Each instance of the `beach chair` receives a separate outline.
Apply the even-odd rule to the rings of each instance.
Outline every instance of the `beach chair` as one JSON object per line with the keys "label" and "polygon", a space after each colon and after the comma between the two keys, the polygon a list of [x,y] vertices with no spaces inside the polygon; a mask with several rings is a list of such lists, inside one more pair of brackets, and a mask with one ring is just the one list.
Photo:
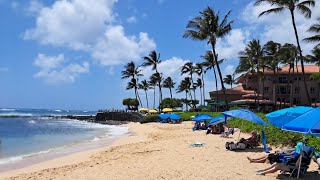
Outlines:
{"label": "beach chair", "polygon": [[233,135],[235,131],[235,129],[233,128],[228,128],[228,131],[227,132],[223,132],[221,135],[221,137],[228,138],[231,133]]}
{"label": "beach chair", "polygon": [[[299,175],[305,175],[306,172],[309,167],[309,166],[311,162],[314,150],[314,147],[310,146],[307,151],[302,151],[306,153],[305,159],[301,154],[297,160],[300,161],[300,158],[302,158],[301,162],[300,171]],[[299,167],[300,166],[296,166],[296,162],[291,162],[289,161],[287,165],[289,166],[290,170],[290,177],[295,176],[293,175],[297,176],[298,175]]]}
{"label": "beach chair", "polygon": [[254,148],[258,146],[259,146],[259,142],[261,137],[259,133],[258,132],[255,140],[256,141],[251,142],[247,142],[243,143],[246,145],[246,148]]}

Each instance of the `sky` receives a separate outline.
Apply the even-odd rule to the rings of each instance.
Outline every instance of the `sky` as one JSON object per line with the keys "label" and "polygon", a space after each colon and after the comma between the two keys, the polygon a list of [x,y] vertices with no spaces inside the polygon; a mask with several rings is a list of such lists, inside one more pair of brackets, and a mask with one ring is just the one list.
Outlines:
{"label": "sky", "polygon": [[[138,65],[143,64],[143,57],[155,50],[160,53],[162,62],[159,66],[159,70],[166,77],[170,76],[178,83],[185,77],[180,75],[181,66],[188,61],[201,62],[201,57],[210,47],[204,42],[195,41],[182,37],[188,21],[199,15],[200,11],[209,6],[220,12],[221,17],[231,10],[230,20],[234,20],[231,32],[223,38],[217,41],[217,52],[220,58],[226,58],[225,62],[221,66],[223,76],[233,73],[238,64],[238,52],[244,49],[246,43],[255,38],[260,40],[262,44],[270,40],[282,43],[291,43],[296,44],[288,10],[280,14],[266,16],[258,18],[259,13],[269,8],[269,5],[253,6],[253,0],[107,0],[0,0],[0,87],[0,108],[31,108],[93,110],[104,109],[123,109],[122,98],[134,97],[134,90],[125,90],[127,80],[121,80],[121,72],[126,63],[133,61]],[[297,13],[296,21],[300,40],[310,35],[306,31],[320,16],[320,1],[316,0],[317,4],[313,9],[312,19],[306,19]],[[214,78],[213,73],[209,71],[205,76],[206,98],[210,98],[208,92],[214,90]],[[302,42],[303,53],[308,53],[315,45]],[[144,79],[148,79],[153,72],[150,68],[143,68]],[[145,93],[141,91],[142,104],[145,104]],[[169,91],[165,88],[163,97],[169,97]],[[148,91],[151,105],[153,91]],[[185,94],[174,94],[174,97],[183,97]]]}

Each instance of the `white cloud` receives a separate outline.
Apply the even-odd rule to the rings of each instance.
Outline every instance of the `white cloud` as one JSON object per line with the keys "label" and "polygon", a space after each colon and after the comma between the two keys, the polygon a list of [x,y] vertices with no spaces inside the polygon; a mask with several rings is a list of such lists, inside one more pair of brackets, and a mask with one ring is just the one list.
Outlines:
{"label": "white cloud", "polygon": [[106,31],[104,37],[99,40],[93,49],[92,54],[93,58],[97,60],[100,64],[105,65],[111,65],[124,64],[130,61],[136,61],[140,59],[142,55],[146,54],[155,49],[156,46],[153,40],[149,39],[148,34],[146,33],[140,33],[138,38],[134,36],[129,37],[125,36],[123,26],[110,26]]}
{"label": "white cloud", "polygon": [[233,29],[229,34],[222,39],[220,39],[217,41],[217,45],[216,50],[217,48],[217,53],[219,53],[219,59],[229,59],[236,58],[238,57],[238,53],[244,49],[249,38],[250,34],[248,30],[237,29]]}
{"label": "white cloud", "polygon": [[56,56],[48,56],[44,54],[38,54],[38,55],[33,64],[41,69],[40,70],[40,71],[33,76],[36,78],[41,78],[45,80],[48,84],[72,83],[73,83],[77,77],[81,74],[89,72],[89,64],[88,62],[84,62],[81,64],[70,64],[66,65],[66,61],[63,54],[60,54]]}
{"label": "white cloud", "polygon": [[112,8],[116,0],[100,0],[90,1],[90,6],[86,0],[63,0],[59,1],[55,1],[51,7],[42,7],[36,20],[36,27],[28,30],[25,33],[24,38],[37,40],[44,44],[59,45],[66,45],[76,49],[83,49],[89,44],[95,41],[105,30],[106,23],[111,23],[114,19]]}
{"label": "white cloud", "polygon": [[[248,4],[244,10],[241,18],[251,26],[250,31],[253,35],[262,40],[262,44],[270,40],[282,43],[289,43],[296,44],[296,41],[291,19],[290,12],[287,10],[279,14],[272,14],[263,16],[258,19],[258,15],[265,10],[269,9],[271,5],[254,6],[253,2]],[[306,43],[301,40],[311,35],[306,31],[312,24],[316,22],[316,18],[320,17],[320,11],[315,11],[320,8],[320,4],[316,2],[316,6],[313,9],[312,14],[312,19],[307,19],[302,15],[298,12],[295,13],[296,17],[296,23],[302,48],[305,53],[309,53],[309,51],[313,48],[315,44]]]}
{"label": "white cloud", "polygon": [[27,6],[26,11],[27,13],[32,15],[33,14],[37,15],[43,7],[43,4],[38,0],[31,0],[29,3],[28,8]]}
{"label": "white cloud", "polygon": [[136,17],[134,16],[129,16],[131,17],[127,18],[127,22],[130,23],[136,23],[137,21]]}
{"label": "white cloud", "polygon": [[226,75],[230,75],[234,74],[235,69],[234,65],[230,64],[229,64],[224,68],[223,72],[224,78]]}
{"label": "white cloud", "polygon": [[115,25],[116,21],[115,17],[118,16],[113,11],[113,7],[117,0],[100,0],[90,1],[90,6],[87,0],[59,0],[61,1],[56,1],[50,6],[41,8],[36,19],[36,23],[35,27],[27,30],[24,34],[24,39],[29,39],[36,40],[43,44],[69,48],[82,51],[92,56],[96,61],[105,66],[123,64],[130,61],[137,61],[144,55],[155,49],[157,44],[149,37],[147,33],[141,32],[138,37],[134,35],[127,35],[123,26],[119,25]]}

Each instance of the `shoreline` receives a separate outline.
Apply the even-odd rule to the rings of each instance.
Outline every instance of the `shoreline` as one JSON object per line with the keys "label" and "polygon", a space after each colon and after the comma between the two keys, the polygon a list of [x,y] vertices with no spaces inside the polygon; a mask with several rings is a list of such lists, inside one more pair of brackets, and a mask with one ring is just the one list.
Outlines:
{"label": "shoreline", "polygon": [[109,143],[104,147],[95,147],[97,148],[83,150],[60,156],[47,159],[40,162],[35,163],[22,167],[11,170],[7,170],[0,172],[0,179],[10,178],[11,177],[22,174],[35,172],[50,168],[57,168],[62,166],[66,166],[84,162],[89,161],[91,157],[104,151],[115,146],[119,146],[128,143],[128,139],[133,140],[132,136],[136,136],[136,134],[140,134],[139,133],[135,131],[133,127],[130,128],[129,126],[133,124],[134,123],[130,123],[125,125],[121,125],[121,127],[128,127],[128,128],[128,132],[119,136],[120,137],[116,137],[109,139]]}
{"label": "shoreline", "polygon": [[[255,170],[268,167],[271,165],[249,163],[246,157],[258,157],[265,154],[262,148],[250,149],[243,151],[227,151],[224,146],[225,142],[237,140],[239,131],[230,138],[222,138],[218,135],[205,135],[205,131],[192,131],[192,122],[184,122],[180,124],[168,124],[150,123],[146,124],[132,123],[128,124],[130,136],[120,138],[113,142],[111,146],[83,152],[52,160],[25,168],[0,174],[0,179],[82,179],[236,179],[285,179],[288,177],[278,173],[262,176],[256,176]],[[316,164],[312,162],[305,178],[310,179],[318,179],[319,175]],[[190,143],[201,142],[206,144],[202,147],[190,147]],[[242,133],[241,137],[247,137],[250,135]]]}

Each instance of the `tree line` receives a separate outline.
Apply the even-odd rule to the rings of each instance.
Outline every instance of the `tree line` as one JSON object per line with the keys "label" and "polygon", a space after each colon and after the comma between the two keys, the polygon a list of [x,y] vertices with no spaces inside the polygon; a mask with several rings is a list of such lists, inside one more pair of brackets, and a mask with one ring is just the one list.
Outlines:
{"label": "tree line", "polygon": [[[212,70],[214,75],[216,93],[214,101],[219,102],[218,89],[218,82],[223,93],[223,100],[228,108],[225,84],[234,85],[234,75],[228,75],[223,79],[220,66],[226,60],[220,58],[216,49],[217,40],[227,35],[232,29],[233,20],[229,20],[230,10],[226,15],[222,16],[212,8],[207,7],[194,18],[188,21],[183,37],[204,42],[210,46],[211,50],[205,52],[204,55],[200,56],[203,61],[198,63],[190,62],[185,63],[181,68],[181,75],[187,75],[178,85],[176,89],[176,93],[185,93],[185,97],[183,101],[186,105],[186,111],[190,107],[195,108],[197,104],[205,105],[205,88],[204,76],[208,70]],[[304,1],[294,0],[256,0],[255,5],[258,6],[264,3],[269,3],[272,8],[262,12],[259,16],[267,15],[273,13],[279,13],[285,10],[289,10],[291,17],[297,45],[287,44],[282,45],[276,42],[270,41],[263,46],[258,39],[254,39],[248,43],[243,51],[239,52],[239,64],[234,74],[245,73],[250,73],[259,75],[264,80],[264,73],[265,69],[272,70],[275,75],[280,69],[279,64],[287,64],[290,66],[289,74],[295,72],[294,68],[300,61],[303,78],[304,87],[306,90],[309,103],[311,105],[310,97],[307,86],[304,68],[304,62],[315,63],[320,66],[320,43],[314,48],[311,55],[303,56],[295,21],[295,12],[299,12],[307,18],[311,18],[311,7],[315,7],[315,0],[308,0]],[[147,92],[153,89],[153,108],[156,109],[156,89],[158,89],[159,108],[163,99],[163,93],[162,88],[167,88],[170,92],[170,99],[173,99],[172,91],[174,90],[176,83],[171,77],[163,77],[163,74],[159,71],[158,67],[161,62],[160,54],[154,50],[147,56],[143,57],[144,61],[139,67],[134,62],[130,62],[124,66],[122,73],[122,79],[130,79],[127,85],[127,90],[134,89],[135,97],[142,107],[142,102],[139,93],[139,89],[145,91],[146,105],[149,109],[149,102]],[[318,23],[311,26],[308,31],[314,33],[314,35],[303,40],[309,42],[320,42],[320,17]],[[141,67],[151,67],[154,72],[149,78],[141,81],[139,78],[143,76]],[[199,88],[200,96],[200,101],[196,99],[196,89]]]}

